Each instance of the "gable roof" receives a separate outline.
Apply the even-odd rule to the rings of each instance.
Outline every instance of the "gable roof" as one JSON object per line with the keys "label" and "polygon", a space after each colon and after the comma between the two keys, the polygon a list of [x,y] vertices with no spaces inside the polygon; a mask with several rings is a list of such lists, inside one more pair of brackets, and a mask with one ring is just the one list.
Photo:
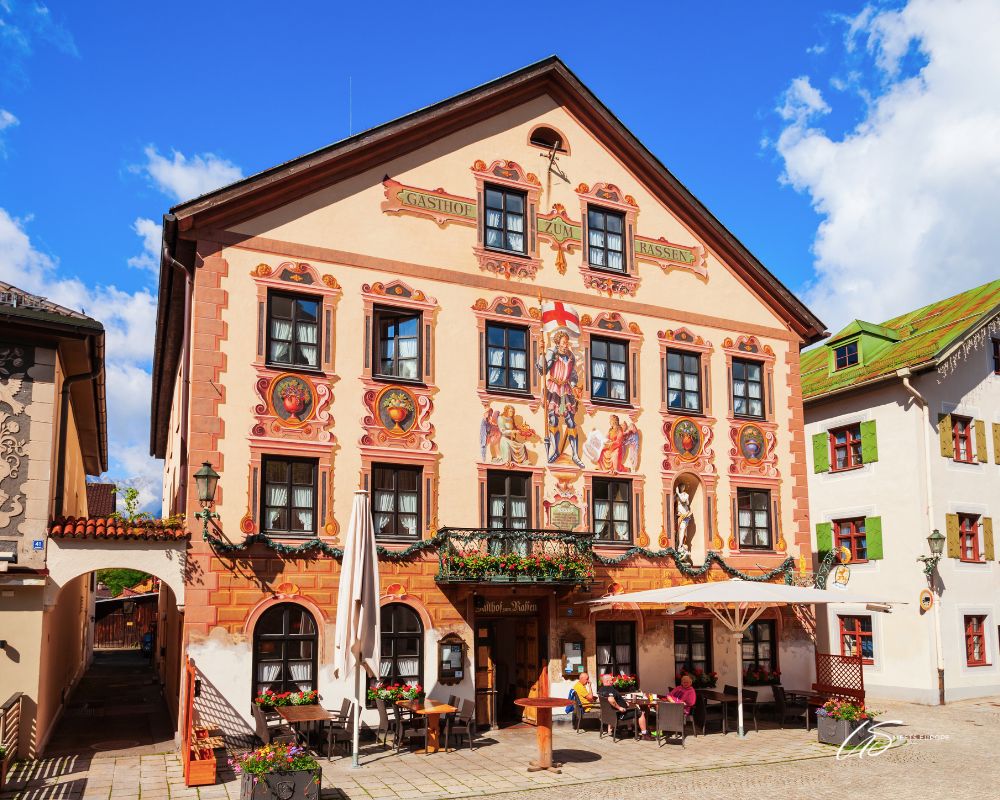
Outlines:
{"label": "gable roof", "polygon": [[[828,341],[804,352],[801,363],[802,389],[805,402],[856,388],[894,376],[896,371],[903,368],[921,369],[934,367],[952,347],[979,328],[981,324],[1000,312],[1000,278],[991,282],[898,316],[879,325],[855,321]],[[831,351],[836,343],[850,337],[854,332],[862,338],[862,362],[857,365],[831,373]],[[878,342],[869,355],[865,353],[866,339]]]}
{"label": "gable roof", "polygon": [[112,483],[87,482],[86,487],[87,505],[88,515],[92,517],[110,517],[116,510],[116,485]]}
{"label": "gable roof", "polygon": [[160,290],[154,355],[151,442],[152,455],[164,456],[168,413],[183,332],[169,322],[177,309],[177,294],[184,290],[179,270],[193,271],[193,253],[186,259],[176,255],[178,238],[197,239],[191,230],[225,228],[310,194],[540,96],[548,95],[572,112],[649,190],[660,197],[683,223],[707,244],[806,344],[825,336],[824,324],[771,272],[652,154],[558,57],[552,56],[493,81],[173,207],[164,220],[164,245],[161,259]]}

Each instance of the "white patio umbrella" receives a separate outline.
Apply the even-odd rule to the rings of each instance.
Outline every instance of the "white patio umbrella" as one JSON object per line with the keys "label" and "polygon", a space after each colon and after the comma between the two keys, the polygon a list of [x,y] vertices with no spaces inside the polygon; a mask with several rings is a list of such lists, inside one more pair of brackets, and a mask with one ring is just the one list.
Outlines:
{"label": "white patio umbrella", "polygon": [[743,709],[742,639],[746,629],[768,609],[786,605],[846,603],[859,604],[891,604],[883,598],[840,591],[832,591],[774,583],[747,581],[736,578],[724,581],[712,581],[608,596],[587,602],[592,605],[627,603],[673,606],[696,606],[705,608],[733,634],[737,649],[738,735],[744,738]]}
{"label": "white patio umbrella", "polygon": [[353,673],[354,683],[354,712],[352,766],[359,767],[359,736],[363,698],[362,669],[373,675],[379,675],[380,647],[379,573],[373,522],[368,493],[359,489],[355,494],[349,526],[346,533],[338,593],[335,637],[334,676],[344,681]]}

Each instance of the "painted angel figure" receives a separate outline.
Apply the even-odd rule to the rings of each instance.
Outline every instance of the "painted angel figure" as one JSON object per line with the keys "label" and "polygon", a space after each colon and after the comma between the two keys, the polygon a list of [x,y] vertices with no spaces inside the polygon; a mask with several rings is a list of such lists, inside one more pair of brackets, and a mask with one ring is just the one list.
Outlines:
{"label": "painted angel figure", "polygon": [[481,462],[487,462],[487,450],[489,454],[489,460],[492,461],[496,459],[501,436],[501,432],[498,422],[499,412],[487,406],[480,429]]}
{"label": "painted angel figure", "polygon": [[623,471],[628,472],[635,472],[638,466],[640,446],[640,434],[634,422],[630,419],[626,418],[624,425],[624,431],[622,445],[622,455],[621,459]]}

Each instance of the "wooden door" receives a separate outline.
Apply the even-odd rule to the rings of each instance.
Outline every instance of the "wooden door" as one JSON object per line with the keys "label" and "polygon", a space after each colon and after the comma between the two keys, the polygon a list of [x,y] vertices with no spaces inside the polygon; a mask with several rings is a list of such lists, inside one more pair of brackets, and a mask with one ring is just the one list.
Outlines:
{"label": "wooden door", "polygon": [[[518,697],[538,697],[540,673],[537,619],[518,619],[515,624],[515,681]],[[531,724],[536,724],[537,718],[536,710],[532,708],[524,708],[522,720]]]}
{"label": "wooden door", "polygon": [[488,622],[479,622],[476,627],[475,676],[476,704],[476,716],[477,724],[494,728],[498,726],[496,700],[496,666],[493,656],[493,625]]}

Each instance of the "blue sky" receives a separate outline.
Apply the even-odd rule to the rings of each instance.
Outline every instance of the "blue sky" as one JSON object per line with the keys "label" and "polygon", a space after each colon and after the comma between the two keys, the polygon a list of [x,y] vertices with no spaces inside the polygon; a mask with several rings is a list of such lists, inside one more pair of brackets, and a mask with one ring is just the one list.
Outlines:
{"label": "blue sky", "polygon": [[[491,19],[482,4],[338,3],[49,3],[0,0],[0,277],[85,309],[109,324],[109,375],[121,399],[113,400],[112,476],[140,476],[152,488],[157,470],[144,455],[155,281],[156,222],[176,200],[330,143],[348,134],[348,81],[353,85],[352,122],[355,133],[556,53],[777,276],[806,299],[833,329],[857,314],[877,319],[943,294],[938,279],[961,272],[959,289],[986,281],[1000,271],[982,260],[981,205],[996,199],[986,179],[997,162],[997,62],[990,33],[1000,29],[994,2],[816,2],[503,3]],[[966,129],[930,118],[933,113],[977,122]],[[955,75],[952,54],[970,63]],[[986,162],[969,164],[968,151]],[[960,88],[972,81],[976,96]]]}

